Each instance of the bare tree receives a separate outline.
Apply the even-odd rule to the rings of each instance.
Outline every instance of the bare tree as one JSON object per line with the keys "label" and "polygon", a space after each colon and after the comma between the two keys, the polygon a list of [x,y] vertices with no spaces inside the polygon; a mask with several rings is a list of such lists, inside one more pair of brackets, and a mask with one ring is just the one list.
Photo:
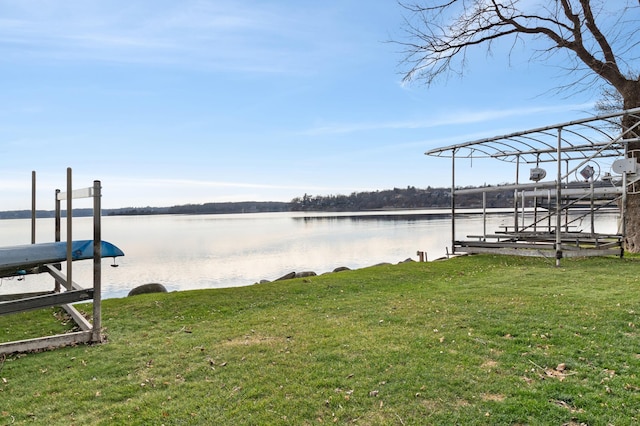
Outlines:
{"label": "bare tree", "polygon": [[[605,94],[600,106],[607,109],[613,102],[628,110],[640,106],[640,0],[425,0],[421,3],[399,3],[409,14],[405,17],[407,40],[396,42],[404,47],[406,72],[403,81],[421,81],[431,86],[440,77],[465,73],[467,65],[467,50],[485,48],[489,54],[497,42],[511,42],[510,56],[524,45],[531,53],[530,59],[546,62],[554,55],[563,55],[561,62],[569,78],[569,84],[558,89],[590,90],[599,89]],[[631,194],[627,197],[626,250],[640,253],[640,194]],[[622,128],[631,128],[634,123],[628,118],[622,120]],[[640,143],[629,143],[630,150],[640,150]]]}

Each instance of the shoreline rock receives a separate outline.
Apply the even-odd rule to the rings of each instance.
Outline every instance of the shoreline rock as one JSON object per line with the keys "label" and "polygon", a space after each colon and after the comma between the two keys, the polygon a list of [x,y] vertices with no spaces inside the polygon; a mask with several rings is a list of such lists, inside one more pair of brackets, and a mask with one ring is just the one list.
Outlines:
{"label": "shoreline rock", "polygon": [[[305,278],[310,277],[317,276],[317,273],[313,271],[304,271],[298,272],[292,271],[272,281],[281,281],[299,278]],[[326,272],[321,275],[323,275],[345,271],[349,271],[353,269],[345,266],[341,266],[337,267],[331,271]],[[394,265],[389,262],[382,262],[371,266],[383,266]],[[397,263],[399,264],[411,262],[415,262],[415,260],[411,258],[408,258],[404,260]],[[266,279],[258,281],[259,284],[263,284],[273,282]]]}
{"label": "shoreline rock", "polygon": [[148,283],[136,287],[131,290],[130,291],[127,296],[128,297],[144,294],[157,293],[167,293],[167,290],[165,286],[159,283]]}

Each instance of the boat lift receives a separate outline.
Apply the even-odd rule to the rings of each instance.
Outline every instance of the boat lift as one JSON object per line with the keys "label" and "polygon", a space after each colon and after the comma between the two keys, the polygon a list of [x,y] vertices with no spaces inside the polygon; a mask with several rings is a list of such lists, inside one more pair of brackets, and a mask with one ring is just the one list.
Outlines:
{"label": "boat lift", "polygon": [[[101,240],[101,181],[94,181],[93,186],[76,190],[72,189],[72,169],[67,168],[67,188],[66,193],[56,189],[55,243],[35,243],[35,172],[32,173],[32,204],[31,245],[0,247],[0,277],[24,276],[30,274],[49,273],[55,280],[54,290],[50,292],[5,295],[0,297],[0,315],[4,315],[53,306],[61,306],[73,319],[81,331],[18,341],[0,343],[0,354],[34,351],[82,343],[97,343],[102,341],[101,306],[101,259],[105,257],[115,257],[125,255],[120,249],[112,244]],[[93,240],[74,241],[72,237],[72,198],[93,198]],[[93,288],[83,288],[72,280],[73,261],[93,259]],[[93,299],[92,324],[74,307],[72,303]],[[60,242],[61,201],[66,201],[67,242]],[[66,261],[66,276],[61,270],[62,261]]]}
{"label": "boat lift", "polygon": [[[618,112],[429,150],[425,155],[451,158],[451,240],[452,254],[483,253],[553,257],[558,267],[563,257],[616,255],[622,257],[624,253],[626,199],[628,194],[640,192],[640,165],[637,161],[640,153],[629,148],[631,144],[640,142],[640,108]],[[470,188],[456,187],[456,160],[483,158],[515,164],[515,184]],[[456,234],[456,217],[460,212],[456,203],[461,195],[483,193],[483,215],[484,229],[481,235],[469,235],[460,239]],[[513,222],[489,233],[486,229],[486,194],[493,191],[513,191]],[[620,212],[620,225],[616,233],[599,233],[595,228],[595,215],[613,209]],[[621,119],[632,115],[636,124],[622,132]],[[529,165],[529,183],[520,182],[522,165]],[[577,228],[576,224],[586,218],[590,220],[591,226],[588,232]],[[606,161],[611,161],[611,172],[605,172],[602,165]],[[543,166],[549,167],[550,179],[545,180],[548,171]]]}

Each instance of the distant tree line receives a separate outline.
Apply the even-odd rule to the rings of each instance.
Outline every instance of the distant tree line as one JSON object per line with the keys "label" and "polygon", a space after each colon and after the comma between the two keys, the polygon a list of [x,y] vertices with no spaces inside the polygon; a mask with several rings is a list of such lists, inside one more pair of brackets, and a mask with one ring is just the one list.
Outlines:
{"label": "distant tree line", "polygon": [[[366,192],[354,192],[349,195],[342,195],[314,196],[306,194],[301,197],[294,198],[291,203],[291,210],[296,211],[357,211],[395,209],[438,208],[451,207],[451,193],[450,188],[432,188],[420,189],[409,185],[406,189],[396,188],[389,190]],[[504,191],[486,192],[486,206],[490,208],[513,207],[513,190],[505,189]],[[474,194],[466,194],[458,196],[456,205],[460,207],[474,208],[483,207],[483,193]]]}
{"label": "distant tree line", "polygon": [[[189,204],[167,207],[131,207],[112,209],[103,209],[101,213],[105,216],[130,216],[153,215],[180,214],[218,214],[268,212],[283,212],[290,211],[290,203],[286,202],[225,202],[223,203]],[[17,210],[13,211],[0,211],[0,219],[23,219],[31,217],[31,210]],[[84,217],[91,216],[93,212],[92,208],[73,209],[73,217]],[[46,210],[36,210],[36,218],[51,218],[55,217],[55,212]],[[62,211],[61,216],[66,218],[66,212]]]}
{"label": "distant tree line", "polygon": [[247,213],[270,212],[283,212],[290,211],[290,203],[284,202],[257,202],[249,201],[247,202],[227,202],[179,205],[168,207],[125,208],[108,211],[106,214],[113,216],[120,215],[145,215],[176,214],[190,215],[197,214],[224,214]]}
{"label": "distant tree line", "polygon": [[[354,192],[349,195],[314,195],[305,194],[288,202],[229,202],[177,205],[169,207],[130,207],[114,209],[103,209],[103,215],[112,216],[139,215],[192,214],[224,214],[297,211],[325,211],[332,212],[382,210],[389,209],[444,208],[451,206],[450,188],[436,188],[428,187],[423,190],[409,185],[408,187],[366,192]],[[513,207],[513,190],[498,191],[486,192],[487,208]],[[482,193],[460,195],[455,204],[459,207],[477,208],[483,205]],[[0,211],[0,219],[8,219],[31,218],[31,210],[18,210],[16,211]],[[80,217],[92,215],[92,209],[73,209],[73,216]],[[38,210],[35,216],[39,218],[53,218],[55,211]],[[62,217],[67,216],[63,210]]]}

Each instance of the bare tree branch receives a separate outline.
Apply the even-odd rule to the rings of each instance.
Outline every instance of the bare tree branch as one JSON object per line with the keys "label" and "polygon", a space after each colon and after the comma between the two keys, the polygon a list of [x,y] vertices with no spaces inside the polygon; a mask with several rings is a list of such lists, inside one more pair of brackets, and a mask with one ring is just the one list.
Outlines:
{"label": "bare tree branch", "polygon": [[[614,44],[624,53],[637,52],[640,41],[638,6],[627,0],[621,10],[620,3],[603,0],[556,0],[545,6],[525,7],[520,0],[441,0],[410,4],[400,3],[403,8],[410,13],[411,19],[405,17],[406,29],[410,41],[395,42],[404,47],[405,58],[402,64],[408,68],[403,77],[404,82],[422,80],[429,86],[439,77],[455,73],[462,74],[467,65],[467,49],[483,47],[490,53],[494,42],[511,38],[513,43],[526,37],[537,37],[550,43],[547,48],[531,48],[533,60],[536,51],[545,54],[564,53],[573,65],[569,70],[576,81],[586,81],[583,75],[573,75],[573,72],[592,73],[599,77],[591,81],[595,85],[605,83],[611,85],[627,99],[631,97],[634,91],[640,92],[640,85],[637,72],[628,67],[636,65],[637,57],[623,57],[615,54]],[[621,13],[631,17],[620,28],[613,26],[606,34],[598,23],[599,16],[617,16],[617,22],[622,23]],[[619,63],[624,63],[628,69],[621,70]],[[626,37],[621,28],[629,28]],[[640,94],[636,100],[640,106]]]}

